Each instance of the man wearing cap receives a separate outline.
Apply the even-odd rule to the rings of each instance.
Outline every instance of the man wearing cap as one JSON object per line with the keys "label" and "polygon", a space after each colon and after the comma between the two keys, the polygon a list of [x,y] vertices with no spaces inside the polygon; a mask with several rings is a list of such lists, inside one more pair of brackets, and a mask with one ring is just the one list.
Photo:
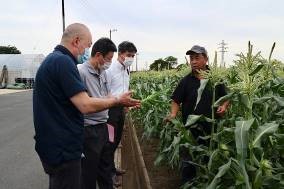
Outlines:
{"label": "man wearing cap", "polygon": [[[210,118],[212,114],[211,110],[213,94],[211,90],[207,87],[205,87],[200,100],[195,108],[198,94],[198,90],[200,86],[200,81],[202,78],[198,71],[201,70],[207,70],[209,69],[207,65],[208,57],[207,53],[206,48],[196,45],[186,52],[186,55],[189,55],[192,72],[184,77],[179,83],[173,93],[171,97],[172,100],[171,105],[171,113],[166,117],[166,121],[170,121],[171,119],[175,118],[180,108],[181,103],[182,120],[184,124],[186,123],[188,116],[192,114],[197,115],[203,115]],[[194,128],[190,128],[191,133],[198,143],[208,146],[208,140],[204,140],[198,137],[200,136],[209,135],[211,132],[211,127],[210,123],[206,122],[198,122],[198,126]],[[182,164],[182,182],[185,183],[191,180],[195,175],[195,167],[192,165],[186,162],[186,160],[190,160],[189,154],[182,154],[183,161]],[[225,86],[223,85],[217,85],[215,93],[217,99],[225,95],[226,95]],[[219,115],[223,115],[228,107],[228,102],[226,102],[218,108],[216,113]]]}

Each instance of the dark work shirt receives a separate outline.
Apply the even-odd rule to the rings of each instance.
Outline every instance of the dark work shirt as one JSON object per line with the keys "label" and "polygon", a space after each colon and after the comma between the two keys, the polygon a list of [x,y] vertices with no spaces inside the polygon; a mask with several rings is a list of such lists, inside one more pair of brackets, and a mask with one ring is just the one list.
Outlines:
{"label": "dark work shirt", "polygon": [[[188,116],[192,114],[196,115],[200,115],[202,114],[207,117],[211,118],[212,117],[212,113],[211,109],[213,96],[213,91],[208,82],[201,96],[201,98],[196,108],[197,109],[194,109],[197,101],[198,91],[199,86],[200,88],[200,80],[191,74],[189,74],[183,78],[179,83],[177,87],[174,91],[171,98],[174,101],[178,104],[181,104],[182,118],[184,124],[186,123]],[[226,94],[225,86],[222,83],[221,85],[217,85],[215,91],[215,101]]]}
{"label": "dark work shirt", "polygon": [[42,161],[51,165],[57,165],[70,160],[80,159],[83,146],[83,116],[79,110],[74,106],[70,100],[70,98],[79,93],[86,90],[82,82],[76,66],[77,62],[75,58],[68,49],[60,45],[58,45],[52,53],[47,56],[40,66],[36,75],[35,86],[33,93],[33,109],[35,133],[35,148]]}

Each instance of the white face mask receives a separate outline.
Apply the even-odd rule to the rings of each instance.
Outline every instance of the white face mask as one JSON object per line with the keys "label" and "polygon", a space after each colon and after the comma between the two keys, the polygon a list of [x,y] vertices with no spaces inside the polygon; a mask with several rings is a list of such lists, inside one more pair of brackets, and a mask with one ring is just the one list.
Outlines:
{"label": "white face mask", "polygon": [[110,66],[112,62],[105,62],[104,66],[103,64],[101,68],[103,70],[107,70]]}
{"label": "white face mask", "polygon": [[130,57],[125,57],[125,59],[123,63],[126,67],[127,67],[131,66],[134,61],[134,58]]}

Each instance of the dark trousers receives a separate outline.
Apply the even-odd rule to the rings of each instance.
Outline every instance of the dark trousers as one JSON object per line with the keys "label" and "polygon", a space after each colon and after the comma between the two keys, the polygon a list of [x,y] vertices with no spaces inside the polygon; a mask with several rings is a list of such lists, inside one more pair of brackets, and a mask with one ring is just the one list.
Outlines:
{"label": "dark trousers", "polygon": [[125,116],[124,107],[114,107],[109,109],[109,116],[108,123],[114,126],[114,130],[115,134],[113,146],[112,159],[112,173],[115,174],[116,170],[115,166],[114,157],[115,152],[121,140],[123,132],[124,124],[125,120]]}
{"label": "dark trousers", "polygon": [[49,176],[49,189],[79,189],[81,186],[80,182],[81,172],[81,161],[80,159],[78,160],[74,160],[66,162],[56,166],[50,165],[42,161],[41,160],[44,169],[45,171]]}
{"label": "dark trousers", "polygon": [[112,145],[109,141],[108,133],[108,129],[106,124],[101,124],[97,125],[86,126],[84,130],[84,158],[82,158],[82,189],[96,189],[96,184],[97,182],[100,189],[113,189],[112,176],[111,172],[112,160]]}
{"label": "dark trousers", "polygon": [[[181,166],[182,184],[184,184],[189,181],[193,179],[196,175],[196,168],[197,167],[187,162],[192,160],[192,158],[189,153],[187,148],[182,148],[181,151],[181,156],[182,162]],[[192,134],[193,137],[199,145],[209,146],[209,140],[204,140],[200,138],[199,137],[199,136],[203,137],[210,134],[211,130],[211,126],[208,124],[206,124],[202,125],[200,124],[194,128],[190,128],[190,130]],[[204,163],[207,163],[209,159],[208,157],[208,160],[205,156]]]}

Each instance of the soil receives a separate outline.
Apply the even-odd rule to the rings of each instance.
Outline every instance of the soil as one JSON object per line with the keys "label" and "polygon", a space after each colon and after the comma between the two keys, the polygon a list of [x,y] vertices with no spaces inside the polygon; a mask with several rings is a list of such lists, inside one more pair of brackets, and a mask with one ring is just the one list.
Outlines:
{"label": "soil", "polygon": [[[122,189],[127,189],[178,189],[181,183],[179,182],[181,181],[178,169],[172,169],[168,166],[155,166],[154,163],[157,156],[159,145],[159,139],[155,138],[152,138],[148,140],[144,139],[142,141],[142,132],[143,132],[141,127],[135,127],[138,140],[140,148],[137,145],[134,138],[135,131],[133,135],[131,121],[127,120],[124,128],[122,140],[121,157],[121,163],[122,169],[126,169],[126,174],[123,175],[122,180]],[[141,158],[141,154],[142,153],[143,161]],[[141,153],[139,149],[137,153],[138,148],[141,149]],[[145,173],[145,168],[146,168],[147,173]],[[145,162],[145,167],[144,166]]]}
{"label": "soil", "polygon": [[157,138],[152,138],[148,140],[144,139],[142,140],[143,129],[140,127],[136,127],[136,131],[139,141],[145,164],[150,178],[150,182],[153,189],[178,189],[180,185],[181,178],[179,174],[179,170],[177,169],[172,169],[169,167],[164,165],[160,166],[155,166],[154,164],[159,148],[159,139]]}

